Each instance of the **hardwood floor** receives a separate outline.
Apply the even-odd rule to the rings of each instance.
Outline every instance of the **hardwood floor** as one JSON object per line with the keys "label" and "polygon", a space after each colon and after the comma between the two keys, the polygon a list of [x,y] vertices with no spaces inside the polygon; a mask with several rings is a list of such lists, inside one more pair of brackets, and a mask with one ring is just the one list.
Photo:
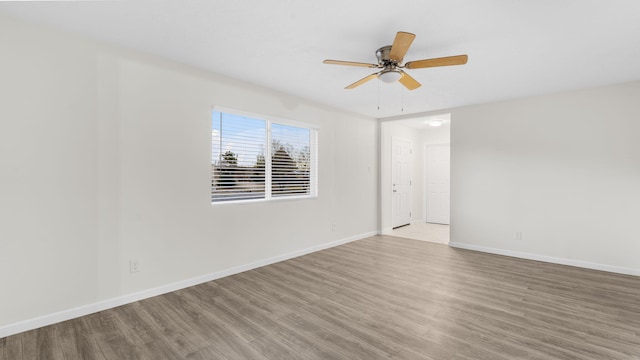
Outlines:
{"label": "hardwood floor", "polygon": [[505,359],[561,359],[602,360],[640,359],[640,278],[492,255],[450,248],[444,245],[387,236],[376,236],[341,246],[66,322],[0,339],[0,359],[316,359],[430,359],[434,360]]}

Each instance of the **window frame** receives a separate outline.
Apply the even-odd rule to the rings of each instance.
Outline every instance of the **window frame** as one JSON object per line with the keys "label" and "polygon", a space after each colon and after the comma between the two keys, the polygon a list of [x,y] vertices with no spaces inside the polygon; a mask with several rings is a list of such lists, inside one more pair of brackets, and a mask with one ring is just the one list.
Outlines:
{"label": "window frame", "polygon": [[[293,120],[275,116],[253,113],[236,109],[218,106],[213,106],[209,114],[210,127],[212,126],[213,116],[214,112],[225,113],[265,121],[266,132],[265,141],[265,187],[264,198],[240,199],[221,201],[214,201],[212,197],[213,195],[213,185],[210,185],[210,201],[212,206],[216,206],[224,204],[238,204],[295,200],[314,199],[318,198],[319,190],[318,178],[319,153],[318,140],[320,127],[316,124]],[[272,196],[272,151],[271,147],[272,137],[272,123],[281,125],[309,129],[309,194]],[[210,158],[210,165],[214,164],[212,155]],[[213,145],[213,138],[210,138],[210,144]],[[208,179],[213,180],[212,174]]]}

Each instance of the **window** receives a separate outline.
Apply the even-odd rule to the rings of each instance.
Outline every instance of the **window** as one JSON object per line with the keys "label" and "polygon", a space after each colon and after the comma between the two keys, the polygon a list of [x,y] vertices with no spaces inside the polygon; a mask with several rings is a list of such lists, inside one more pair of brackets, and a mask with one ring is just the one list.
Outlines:
{"label": "window", "polygon": [[211,198],[214,203],[221,202],[299,197],[314,197],[317,193],[316,181],[317,177],[317,129],[306,125],[279,120],[263,119],[253,116],[245,116],[229,112],[213,111],[212,124]]}

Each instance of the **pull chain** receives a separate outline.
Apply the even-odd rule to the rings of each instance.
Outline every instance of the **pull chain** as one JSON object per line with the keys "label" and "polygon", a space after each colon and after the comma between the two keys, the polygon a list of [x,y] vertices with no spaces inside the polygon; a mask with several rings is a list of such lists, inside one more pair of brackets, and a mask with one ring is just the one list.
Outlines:
{"label": "pull chain", "polygon": [[404,89],[401,85],[401,112],[404,112]]}
{"label": "pull chain", "polygon": [[377,96],[378,94],[377,101],[378,105],[377,108],[379,112],[380,108],[380,80],[377,80]]}

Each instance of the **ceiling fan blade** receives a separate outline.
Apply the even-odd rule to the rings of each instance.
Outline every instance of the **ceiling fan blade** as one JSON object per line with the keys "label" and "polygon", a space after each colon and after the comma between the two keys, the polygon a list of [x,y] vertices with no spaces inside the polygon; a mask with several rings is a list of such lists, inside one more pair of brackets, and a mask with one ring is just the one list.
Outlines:
{"label": "ceiling fan blade", "polygon": [[401,72],[402,76],[398,81],[403,85],[409,90],[413,90],[421,86],[421,84],[416,80],[412,77],[403,71]]}
{"label": "ceiling fan blade", "polygon": [[404,57],[415,37],[415,35],[411,33],[399,31],[396,35],[389,54],[390,59],[397,61],[399,63],[401,63]]}
{"label": "ceiling fan blade", "polygon": [[468,55],[457,55],[459,56],[454,56],[438,58],[428,59],[408,62],[403,66],[408,69],[415,69],[431,67],[436,67],[456,65],[462,65],[467,63],[468,59]]}
{"label": "ceiling fan blade", "polygon": [[334,60],[327,59],[322,62],[325,64],[344,65],[351,66],[355,66],[362,67],[375,68],[379,66],[375,64],[374,64],[355,62],[346,61]]}
{"label": "ceiling fan blade", "polygon": [[377,77],[378,73],[373,73],[357,81],[352,84],[351,84],[344,88],[347,89],[352,89],[363,84],[364,83],[373,79]]}

